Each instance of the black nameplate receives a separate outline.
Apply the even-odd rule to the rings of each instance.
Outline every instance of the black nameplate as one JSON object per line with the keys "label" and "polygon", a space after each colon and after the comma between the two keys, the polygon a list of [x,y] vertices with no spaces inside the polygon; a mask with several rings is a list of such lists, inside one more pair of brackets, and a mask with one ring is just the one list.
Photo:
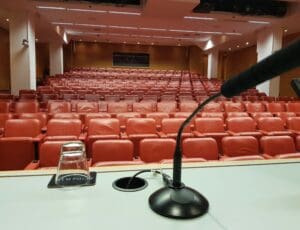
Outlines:
{"label": "black nameplate", "polygon": [[63,184],[61,185],[57,185],[55,182],[56,174],[53,175],[47,187],[50,188],[60,188],[64,187],[83,186],[92,186],[96,184],[96,180],[97,174],[96,172],[90,172],[90,180],[85,181],[87,180],[85,178],[79,175],[66,175],[61,182]]}

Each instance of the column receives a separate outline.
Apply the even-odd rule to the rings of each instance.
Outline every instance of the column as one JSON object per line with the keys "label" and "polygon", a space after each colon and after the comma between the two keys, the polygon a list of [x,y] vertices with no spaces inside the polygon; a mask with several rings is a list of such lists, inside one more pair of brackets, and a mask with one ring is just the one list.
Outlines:
{"label": "column", "polygon": [[[258,33],[257,42],[257,62],[258,62],[263,59],[270,55],[276,51],[282,48],[282,42],[283,32],[281,28],[272,28],[268,29],[265,29],[262,31]],[[280,82],[280,77],[278,77],[270,80],[261,84],[256,87],[260,92],[265,92],[267,95],[277,97],[279,96]]]}
{"label": "column", "polygon": [[63,45],[59,42],[50,42],[49,47],[49,51],[50,59],[49,57],[50,63],[50,75],[52,76],[56,74],[63,74]]}
{"label": "column", "polygon": [[35,43],[35,33],[34,22],[32,16],[27,12],[12,12],[10,16],[9,27],[10,53],[11,89],[11,94],[18,95],[19,89],[36,89],[36,66]]}
{"label": "column", "polygon": [[217,49],[215,49],[211,51],[208,55],[208,68],[207,72],[208,76],[209,79],[213,78],[217,78],[218,74],[218,59],[219,53]]}

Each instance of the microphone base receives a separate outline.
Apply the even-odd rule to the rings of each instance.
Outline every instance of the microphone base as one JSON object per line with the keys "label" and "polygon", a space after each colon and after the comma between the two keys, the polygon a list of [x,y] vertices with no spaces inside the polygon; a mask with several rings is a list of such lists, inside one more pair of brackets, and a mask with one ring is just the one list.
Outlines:
{"label": "microphone base", "polygon": [[205,197],[195,190],[191,188],[183,186],[182,188],[165,187],[158,190],[151,195],[149,199],[149,204],[151,209],[158,214],[167,217],[177,219],[189,219],[199,217],[206,213],[209,207],[209,202]]}

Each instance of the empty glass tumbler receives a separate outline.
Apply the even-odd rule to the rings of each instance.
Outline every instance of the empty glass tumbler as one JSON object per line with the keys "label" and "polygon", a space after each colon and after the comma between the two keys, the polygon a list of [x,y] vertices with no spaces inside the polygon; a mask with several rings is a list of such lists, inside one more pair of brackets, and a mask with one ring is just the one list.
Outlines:
{"label": "empty glass tumbler", "polygon": [[86,156],[85,147],[84,143],[77,141],[79,142],[71,142],[63,144],[61,148],[61,153],[56,175],[55,182],[58,185],[63,187],[72,186],[79,186],[87,184],[90,180],[90,176],[88,164]]}

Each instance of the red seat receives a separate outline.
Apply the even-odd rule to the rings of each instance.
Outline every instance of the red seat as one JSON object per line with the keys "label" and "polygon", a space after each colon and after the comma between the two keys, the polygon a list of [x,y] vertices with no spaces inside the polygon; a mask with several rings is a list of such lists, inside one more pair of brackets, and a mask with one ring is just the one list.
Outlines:
{"label": "red seat", "polygon": [[249,114],[250,113],[265,112],[266,110],[265,105],[263,103],[259,102],[254,102],[256,103],[248,103],[244,106],[246,106],[246,110]]}
{"label": "red seat", "polygon": [[85,140],[85,136],[81,134],[82,124],[80,120],[78,119],[52,119],[48,121],[47,127],[47,131],[46,135],[45,140],[57,141],[62,140],[62,141],[69,140]]}
{"label": "red seat", "polygon": [[87,136],[87,145],[89,155],[91,153],[92,145],[96,140],[115,139],[120,139],[121,135],[120,131],[120,127],[119,120],[114,118],[98,118],[94,119],[91,119],[89,122]]}
{"label": "red seat", "polygon": [[37,138],[41,133],[41,125],[39,120],[37,119],[10,119],[6,121],[4,131],[4,136],[7,137],[26,137]]}
{"label": "red seat", "polygon": [[133,105],[132,111],[135,112],[139,113],[144,114],[152,112],[155,112],[156,110],[156,102],[152,102],[148,101],[146,102],[141,102],[133,103],[132,107]]}
{"label": "red seat", "polygon": [[300,158],[300,153],[296,151],[295,145],[292,137],[288,136],[265,136],[260,139],[262,149],[265,157],[268,158],[278,158],[282,159],[293,158]]}
{"label": "red seat", "polygon": [[165,101],[157,103],[157,112],[163,112],[168,113],[170,113],[168,114],[173,113],[177,111],[177,102],[175,101]]}
{"label": "red seat", "polygon": [[99,110],[99,106],[97,102],[78,102],[76,105],[76,112],[79,113],[97,113]]}
{"label": "red seat", "polygon": [[219,118],[223,120],[224,120],[224,113],[222,112],[201,112],[200,115],[202,118]]}
{"label": "red seat", "polygon": [[139,154],[140,158],[143,162],[149,163],[154,162],[158,162],[165,159],[172,159],[174,154],[176,142],[174,139],[165,138],[161,139],[154,139],[148,138],[150,139],[145,139],[141,140],[140,145],[140,150]]}
{"label": "red seat", "polygon": [[235,160],[233,161],[240,160],[258,160],[265,159],[259,153],[259,147],[258,142],[256,138],[251,136],[240,136],[238,137],[233,136],[229,137],[225,137],[222,139],[223,157],[221,157],[221,160]]}
{"label": "red seat", "polygon": [[300,102],[288,102],[286,105],[287,109],[287,112],[293,112],[297,114],[297,116],[300,115]]}
{"label": "red seat", "polygon": [[286,112],[285,104],[280,102],[269,102],[271,103],[266,103],[266,105],[267,111],[272,113],[273,114],[280,112]]}
{"label": "red seat", "polygon": [[261,117],[263,118],[259,118],[257,122],[258,122],[258,128],[262,133],[264,135],[292,135],[292,132],[289,131],[285,129],[284,124],[284,122],[278,117]]}
{"label": "red seat", "polygon": [[108,105],[107,112],[110,113],[114,113],[112,114],[118,113],[129,112],[131,110],[130,106],[127,102],[123,101],[121,102],[109,102]]}
{"label": "red seat", "polygon": [[197,103],[194,101],[181,101],[179,104],[179,108],[180,112],[192,112],[198,107],[198,103]]}
{"label": "red seat", "polygon": [[120,123],[120,127],[122,131],[125,131],[126,127],[127,120],[130,118],[140,118],[141,116],[141,114],[140,113],[132,112],[128,112],[126,113],[118,113],[116,116]]}
{"label": "red seat", "polygon": [[7,101],[0,101],[0,113],[9,113],[10,112],[10,108],[11,102]]}
{"label": "red seat", "polygon": [[155,112],[151,113],[147,113],[146,116],[147,118],[151,118],[155,120],[157,129],[158,130],[160,131],[161,129],[161,125],[162,119],[169,118],[169,114],[168,113],[160,112]]}
{"label": "red seat", "polygon": [[246,112],[229,112],[225,115],[227,115],[227,118],[236,117],[249,117],[249,114]]}
{"label": "red seat", "polygon": [[244,112],[245,110],[244,104],[240,102],[228,102],[224,103],[224,106],[225,112]]}
{"label": "red seat", "polygon": [[291,117],[287,119],[287,128],[292,132],[297,135],[300,135],[300,117]]}
{"label": "red seat", "polygon": [[52,102],[48,102],[48,113],[70,113],[71,111],[71,106],[70,102],[60,101],[62,102],[56,101],[50,101]]}
{"label": "red seat", "polygon": [[133,149],[134,151],[133,143],[129,140],[100,140],[102,141],[97,141],[93,143],[92,150],[92,165],[95,166],[119,165],[137,164],[141,163],[140,161],[136,160],[133,159]]}
{"label": "red seat", "polygon": [[39,103],[35,101],[24,101],[20,102],[16,102],[15,105],[15,113],[34,113],[39,112]]}
{"label": "red seat", "polygon": [[3,134],[6,121],[9,119],[12,119],[13,117],[14,116],[10,113],[0,113],[0,136]]}
{"label": "red seat", "polygon": [[261,117],[273,117],[273,114],[270,112],[259,112],[255,113],[251,113],[252,118],[256,121]]}
{"label": "red seat", "polygon": [[205,112],[223,112],[224,110],[223,105],[222,103],[212,102],[208,103],[210,104],[205,105],[202,111]]}
{"label": "red seat", "polygon": [[218,148],[217,143],[213,138],[208,137],[206,138],[187,138],[183,140],[182,147],[183,155],[188,158],[198,158],[206,160],[218,160],[219,158]]}
{"label": "red seat", "polygon": [[128,137],[131,141],[133,141],[135,149],[134,148],[135,156],[137,156],[139,152],[139,141],[145,138],[155,138],[159,137],[159,136],[156,130],[156,124],[154,119],[150,118],[130,118],[127,120],[126,129],[126,133]]}
{"label": "red seat", "polygon": [[46,130],[47,120],[47,114],[45,113],[22,113],[17,116],[21,119],[38,119],[40,122],[41,127],[42,131],[45,131]]}
{"label": "red seat", "polygon": [[[162,120],[162,133],[163,137],[177,138],[178,131],[181,125],[186,119],[184,118],[167,118]],[[191,126],[189,123],[185,128],[182,133],[182,137],[184,138],[188,137],[192,137],[193,135],[191,131]]]}
{"label": "red seat", "polygon": [[231,135],[238,136],[253,136],[258,138],[262,136],[262,133],[257,130],[256,127],[256,123],[252,118],[248,117],[236,117],[234,118],[229,118],[226,120],[228,131]]}
{"label": "red seat", "polygon": [[22,170],[26,168],[34,159],[35,151],[34,143],[31,138],[21,137],[10,137],[6,138],[0,138],[0,170]]}

